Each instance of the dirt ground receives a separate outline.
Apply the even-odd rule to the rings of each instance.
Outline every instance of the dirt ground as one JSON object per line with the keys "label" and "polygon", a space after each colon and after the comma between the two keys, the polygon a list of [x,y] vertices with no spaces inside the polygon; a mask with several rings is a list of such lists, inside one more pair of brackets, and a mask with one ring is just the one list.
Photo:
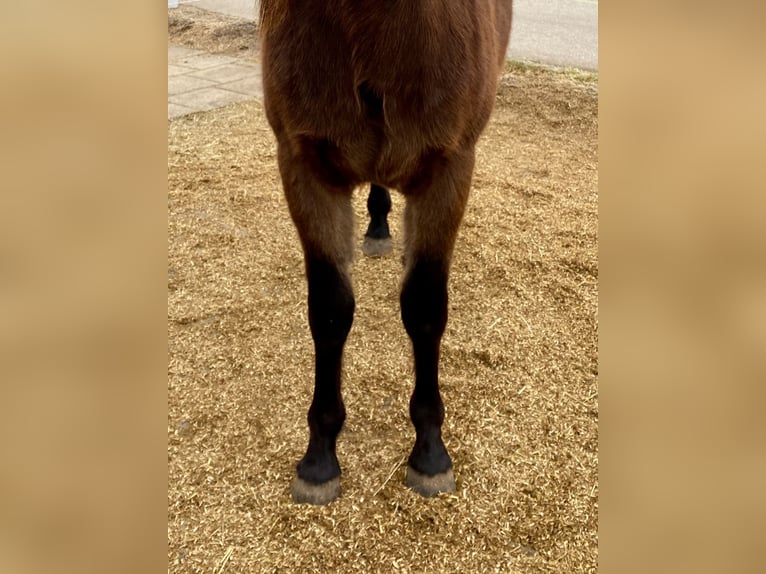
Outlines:
{"label": "dirt ground", "polygon": [[[455,464],[458,492],[426,501],[404,487],[404,464],[415,436],[407,412],[413,377],[409,343],[398,315],[402,198],[395,194],[391,220],[395,252],[383,259],[366,259],[359,250],[353,269],[357,311],[345,353],[343,390],[348,416],[337,450],[343,471],[341,498],[324,508],[292,504],[289,489],[295,466],[307,443],[306,413],[312,390],[312,347],[306,312],[306,290],[300,249],[280,188],[273,140],[260,103],[252,101],[168,121],[169,206],[168,285],[169,378],[168,399],[168,568],[171,573],[333,572],[595,572],[597,568],[598,482],[598,362],[597,77],[510,64],[502,78],[493,117],[480,143],[472,192],[456,250],[450,284],[450,316],[442,348],[441,381],[446,411],[444,437]],[[244,22],[211,40],[209,32],[232,24],[227,19],[203,29],[195,24],[194,10],[185,7],[172,17],[192,20],[181,36],[170,24],[170,41],[213,51],[257,55]],[[355,194],[358,246],[364,233],[366,192]]]}

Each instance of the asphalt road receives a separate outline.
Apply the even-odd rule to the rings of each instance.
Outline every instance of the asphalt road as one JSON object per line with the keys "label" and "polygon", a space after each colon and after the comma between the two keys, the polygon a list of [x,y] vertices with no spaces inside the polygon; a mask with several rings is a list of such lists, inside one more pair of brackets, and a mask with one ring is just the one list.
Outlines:
{"label": "asphalt road", "polygon": [[510,45],[508,55],[510,59],[593,70],[598,70],[598,0],[514,0],[513,19]]}
{"label": "asphalt road", "polygon": [[[598,0],[514,0],[513,27],[508,55],[511,59],[593,70],[598,70]],[[180,0],[182,4],[187,3],[206,9],[244,18],[255,19],[257,12],[258,0]]]}

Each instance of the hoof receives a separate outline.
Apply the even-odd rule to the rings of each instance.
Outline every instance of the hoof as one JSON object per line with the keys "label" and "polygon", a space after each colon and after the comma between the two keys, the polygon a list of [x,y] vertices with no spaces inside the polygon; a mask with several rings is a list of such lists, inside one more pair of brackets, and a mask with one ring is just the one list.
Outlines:
{"label": "hoof", "polygon": [[456,487],[453,470],[449,469],[442,473],[432,476],[425,475],[418,472],[408,465],[406,476],[406,485],[422,496],[427,497],[433,497],[442,492],[454,492]]}
{"label": "hoof", "polygon": [[367,237],[365,235],[362,246],[362,250],[365,255],[372,257],[380,257],[389,254],[392,250],[392,245],[391,238],[378,239]]}
{"label": "hoof", "polygon": [[292,500],[296,503],[300,504],[325,505],[336,499],[340,493],[340,478],[335,478],[321,484],[314,484],[306,481],[296,476],[291,487]]}

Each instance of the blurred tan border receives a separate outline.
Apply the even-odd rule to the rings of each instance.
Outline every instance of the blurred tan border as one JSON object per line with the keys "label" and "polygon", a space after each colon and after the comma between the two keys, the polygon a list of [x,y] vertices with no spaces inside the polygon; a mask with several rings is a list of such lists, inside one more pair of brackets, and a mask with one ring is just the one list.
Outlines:
{"label": "blurred tan border", "polygon": [[766,367],[766,177],[766,145],[763,4],[603,2],[600,7],[600,333],[600,568],[605,572],[764,572],[762,548],[766,507],[766,436],[764,426]]}
{"label": "blurred tan border", "polygon": [[0,11],[0,347],[0,572],[162,572],[166,567],[166,235],[166,7],[158,1],[132,2],[7,2]]}

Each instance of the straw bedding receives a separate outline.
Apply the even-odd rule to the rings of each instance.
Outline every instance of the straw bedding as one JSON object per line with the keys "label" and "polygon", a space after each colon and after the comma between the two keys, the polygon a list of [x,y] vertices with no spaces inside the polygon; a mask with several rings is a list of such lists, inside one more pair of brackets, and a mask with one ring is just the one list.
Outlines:
{"label": "straw bedding", "polygon": [[[409,343],[399,317],[402,198],[395,194],[391,220],[396,249],[388,258],[366,259],[359,250],[353,269],[357,311],[345,353],[343,390],[348,417],[337,448],[343,471],[341,498],[324,508],[292,504],[289,494],[295,464],[307,443],[306,413],[312,390],[312,345],[308,328],[302,254],[281,193],[273,140],[260,103],[252,101],[168,122],[169,199],[168,310],[169,336],[168,453],[168,559],[170,572],[596,572],[597,560],[598,463],[597,330],[597,88],[594,79],[573,78],[571,74],[511,65],[502,78],[494,115],[480,143],[472,193],[456,249],[450,283],[450,316],[442,347],[441,382],[446,411],[444,438],[455,464],[458,492],[424,500],[403,486],[404,465],[415,435],[407,414],[413,378]],[[364,232],[366,191],[355,193],[358,246]]]}

